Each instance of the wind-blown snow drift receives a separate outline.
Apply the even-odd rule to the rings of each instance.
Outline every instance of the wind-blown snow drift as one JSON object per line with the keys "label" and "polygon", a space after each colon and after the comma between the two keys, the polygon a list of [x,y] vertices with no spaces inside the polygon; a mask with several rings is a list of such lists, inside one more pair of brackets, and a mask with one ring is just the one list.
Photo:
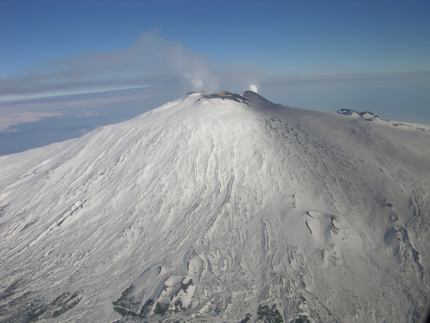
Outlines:
{"label": "wind-blown snow drift", "polygon": [[158,320],[174,321],[281,322],[418,322],[428,302],[430,265],[429,219],[430,201],[430,134],[329,114],[276,106],[252,91],[242,96],[225,92],[213,95],[194,93],[126,122],[101,128],[81,138],[14,155],[0,157],[0,321],[57,320],[87,322]]}

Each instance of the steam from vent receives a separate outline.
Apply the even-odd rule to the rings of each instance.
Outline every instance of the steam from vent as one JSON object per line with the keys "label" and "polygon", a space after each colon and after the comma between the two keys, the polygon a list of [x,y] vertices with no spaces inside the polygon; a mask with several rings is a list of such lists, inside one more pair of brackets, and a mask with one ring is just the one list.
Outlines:
{"label": "steam from vent", "polygon": [[250,84],[249,87],[249,91],[251,91],[257,93],[258,93],[258,89],[257,85],[253,84]]}
{"label": "steam from vent", "polygon": [[78,94],[82,91],[102,91],[107,92],[111,89],[146,86],[165,88],[167,84],[175,86],[181,92],[192,90],[201,91],[201,90],[214,91],[218,89],[220,84],[226,77],[206,59],[178,43],[163,38],[155,33],[148,32],[141,35],[131,46],[114,51],[83,55],[45,63],[34,72],[24,75],[17,75],[5,78],[0,75],[0,101],[24,99],[28,98],[54,96],[58,94]]}

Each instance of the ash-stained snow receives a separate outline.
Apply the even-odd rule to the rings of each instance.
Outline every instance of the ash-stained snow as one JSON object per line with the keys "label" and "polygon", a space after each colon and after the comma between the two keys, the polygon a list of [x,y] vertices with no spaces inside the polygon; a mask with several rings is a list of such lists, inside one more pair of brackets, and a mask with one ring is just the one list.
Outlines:
{"label": "ash-stained snow", "polygon": [[214,95],[194,93],[126,122],[101,128],[78,139],[0,158],[0,322],[56,321],[77,322],[144,321],[197,322],[419,322],[428,303],[430,266],[429,218],[430,202],[430,135],[426,132],[386,126],[380,123],[275,105],[249,90],[242,95],[225,92]]}

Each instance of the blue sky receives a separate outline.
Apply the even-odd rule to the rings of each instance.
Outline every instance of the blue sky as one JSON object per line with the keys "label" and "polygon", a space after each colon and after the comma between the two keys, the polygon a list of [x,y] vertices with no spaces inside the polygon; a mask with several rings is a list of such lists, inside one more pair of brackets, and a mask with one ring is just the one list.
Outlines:
{"label": "blue sky", "polygon": [[[128,104],[126,90],[130,87],[134,104],[138,104],[136,89],[141,88],[142,106],[161,103],[191,90],[245,89],[250,82],[258,84],[263,95],[283,104],[332,111],[340,107],[351,107],[360,110],[372,110],[389,118],[430,122],[430,1],[421,0],[399,1],[392,0],[364,1],[343,0],[261,1],[107,1],[43,1],[1,0],[0,5],[0,127],[7,125],[61,115],[81,115],[101,112],[109,99],[110,112],[114,101],[125,111]],[[119,95],[104,94],[111,91]]]}
{"label": "blue sky", "polygon": [[0,4],[0,36],[1,42],[0,61],[2,74],[24,73],[34,65],[44,61],[78,55],[83,53],[116,50],[127,47],[145,31],[155,31],[165,38],[180,43],[194,51],[222,63],[235,64],[240,63],[251,64],[269,71],[302,74],[335,74],[340,73],[405,71],[430,69],[430,1],[354,1],[350,0],[304,1],[93,1],[25,1],[3,0]]}

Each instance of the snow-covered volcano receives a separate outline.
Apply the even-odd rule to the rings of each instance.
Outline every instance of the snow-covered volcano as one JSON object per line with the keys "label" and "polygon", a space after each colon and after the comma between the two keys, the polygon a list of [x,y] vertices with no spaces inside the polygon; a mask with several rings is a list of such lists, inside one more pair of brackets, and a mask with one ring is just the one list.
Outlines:
{"label": "snow-covered volcano", "polygon": [[13,155],[0,157],[0,321],[11,322],[41,321],[94,322],[126,321],[211,322],[418,322],[423,315],[428,301],[430,272],[430,133],[338,115],[289,108],[273,104],[252,91],[240,95],[224,92],[217,94],[193,93],[126,122],[101,128],[80,138]]}

